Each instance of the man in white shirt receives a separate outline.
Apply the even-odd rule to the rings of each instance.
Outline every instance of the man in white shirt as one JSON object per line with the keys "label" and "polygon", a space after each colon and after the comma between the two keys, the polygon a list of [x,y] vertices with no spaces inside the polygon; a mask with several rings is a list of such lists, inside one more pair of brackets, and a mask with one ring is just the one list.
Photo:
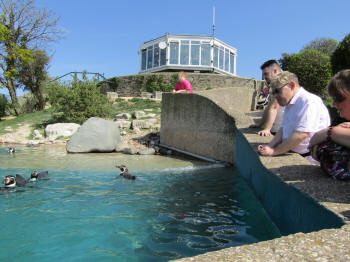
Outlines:
{"label": "man in white shirt", "polygon": [[[270,92],[268,104],[266,108],[263,113],[261,120],[256,124],[250,126],[251,128],[255,128],[259,127],[263,129],[257,133],[261,136],[271,136],[271,133],[275,135],[281,126],[282,122],[283,112],[283,107],[279,106],[278,102],[274,98]],[[268,60],[261,65],[262,75],[262,79],[266,81],[266,82],[269,87],[272,78],[282,71],[279,65],[276,60]]]}
{"label": "man in white shirt", "polygon": [[309,155],[308,145],[310,140],[314,133],[329,126],[330,124],[330,119],[328,111],[321,98],[307,91],[299,85],[298,79],[296,75],[287,71],[283,71],[273,78],[270,84],[272,89],[273,96],[277,101],[280,106],[284,106],[284,112],[282,126],[268,145],[259,145],[258,148],[259,153],[264,156],[273,156],[283,154],[291,150],[304,156]]}

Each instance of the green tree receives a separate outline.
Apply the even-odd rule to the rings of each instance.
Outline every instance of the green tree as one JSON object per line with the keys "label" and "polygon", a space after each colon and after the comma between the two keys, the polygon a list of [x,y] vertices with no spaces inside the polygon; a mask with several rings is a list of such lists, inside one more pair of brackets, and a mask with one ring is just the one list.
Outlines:
{"label": "green tree", "polygon": [[350,34],[348,34],[339,44],[333,54],[331,58],[332,68],[334,74],[335,74],[339,71],[345,69],[350,69]]}
{"label": "green tree", "polygon": [[89,80],[85,78],[84,81],[79,81],[76,76],[71,83],[63,84],[56,82],[51,83],[51,85],[48,89],[48,95],[49,101],[53,108],[54,114],[54,120],[57,122],[67,122],[82,123],[91,117],[107,117],[111,114],[112,106],[106,95],[100,93],[100,87],[97,86],[97,79]]}
{"label": "green tree", "polygon": [[309,49],[311,50],[306,50],[299,53],[291,55],[286,59],[287,63],[283,67],[283,69],[295,73],[298,77],[300,85],[304,87],[309,91],[323,97],[326,95],[326,88],[330,79],[332,75],[331,65],[329,56],[316,50]]}
{"label": "green tree", "polygon": [[23,84],[25,90],[29,90],[33,94],[35,101],[35,108],[38,110],[43,110],[46,102],[44,97],[43,90],[44,86],[42,85],[47,78],[47,68],[50,58],[46,54],[44,50],[37,49],[32,52],[33,54],[33,59],[26,62],[22,61],[19,71],[19,80],[21,84]]}
{"label": "green tree", "polygon": [[0,72],[1,70],[0,82],[2,86],[8,89],[13,106],[14,105],[16,114],[19,114],[18,107],[18,103],[16,93],[16,88],[18,88],[18,65],[23,62],[27,63],[32,60],[32,56],[31,49],[34,49],[51,41],[57,40],[60,36],[62,32],[57,26],[58,17],[54,17],[52,13],[43,9],[37,9],[34,5],[34,0],[4,0],[0,2],[0,8],[2,13],[0,19]]}
{"label": "green tree", "polygon": [[310,50],[316,50],[329,56],[331,56],[337,47],[338,43],[338,41],[334,39],[328,38],[317,38],[306,45],[305,45],[301,51]]}

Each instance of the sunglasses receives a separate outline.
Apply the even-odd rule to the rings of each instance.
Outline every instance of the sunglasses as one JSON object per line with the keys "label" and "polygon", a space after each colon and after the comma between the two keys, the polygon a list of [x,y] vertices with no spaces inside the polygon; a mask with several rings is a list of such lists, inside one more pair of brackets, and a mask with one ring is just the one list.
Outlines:
{"label": "sunglasses", "polygon": [[272,89],[272,94],[275,95],[277,95],[281,93],[283,88],[284,87],[290,83],[287,83],[285,84],[280,87],[273,90]]}
{"label": "sunglasses", "polygon": [[346,97],[345,96],[341,94],[337,94],[336,96],[332,97],[333,101],[336,102],[340,103],[344,101]]}

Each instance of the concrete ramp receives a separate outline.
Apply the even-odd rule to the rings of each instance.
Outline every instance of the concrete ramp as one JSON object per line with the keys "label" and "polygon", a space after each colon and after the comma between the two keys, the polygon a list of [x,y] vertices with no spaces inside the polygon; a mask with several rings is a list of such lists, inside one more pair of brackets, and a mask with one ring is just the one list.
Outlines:
{"label": "concrete ramp", "polygon": [[250,93],[243,96],[234,88],[223,88],[219,89],[199,92],[194,94],[175,94],[167,93],[163,94],[162,101],[161,129],[160,134],[161,144],[169,146],[202,156],[216,160],[228,162],[233,164],[235,157],[234,146],[236,125],[253,123],[249,117],[245,116],[244,111],[250,111],[254,90],[248,90]]}

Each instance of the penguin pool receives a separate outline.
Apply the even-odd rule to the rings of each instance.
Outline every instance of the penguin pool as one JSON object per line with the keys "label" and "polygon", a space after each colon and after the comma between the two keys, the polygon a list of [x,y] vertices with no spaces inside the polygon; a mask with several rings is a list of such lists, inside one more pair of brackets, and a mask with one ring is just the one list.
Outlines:
{"label": "penguin pool", "polygon": [[[5,147],[0,147],[0,176],[20,174],[27,179],[33,170],[49,171],[49,179],[31,183],[24,187],[0,191],[0,221],[2,225],[0,243],[0,261],[50,261],[54,260],[75,261],[166,261],[200,254],[229,247],[252,243],[281,236],[279,230],[269,217],[241,175],[235,170],[221,165],[174,157],[126,155],[114,153],[106,154],[66,154],[65,147],[57,146],[24,147],[16,147],[16,153],[10,156]],[[129,168],[129,172],[137,177],[135,181],[123,179],[115,167],[118,164],[124,164]]]}

